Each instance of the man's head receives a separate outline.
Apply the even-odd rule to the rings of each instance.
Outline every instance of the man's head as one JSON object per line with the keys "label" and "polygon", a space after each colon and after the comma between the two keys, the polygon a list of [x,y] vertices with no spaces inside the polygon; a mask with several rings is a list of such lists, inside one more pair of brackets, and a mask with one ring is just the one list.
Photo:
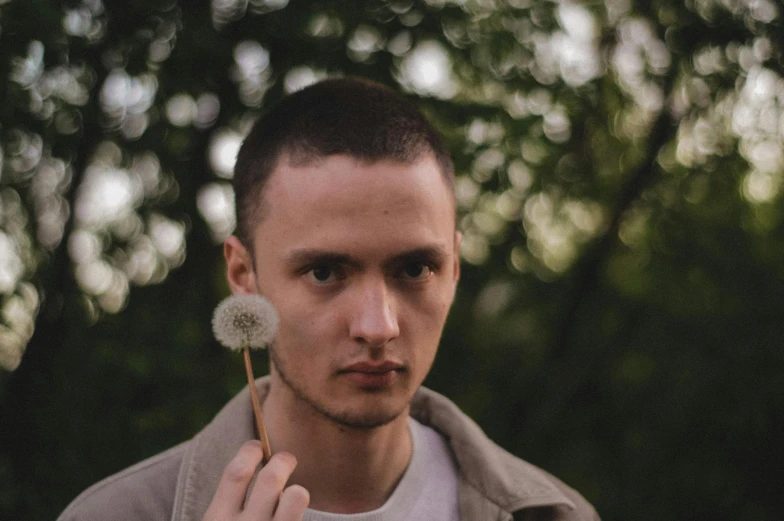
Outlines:
{"label": "man's head", "polygon": [[[270,347],[272,387],[269,400],[281,395],[290,413],[325,418],[344,427],[371,429],[400,417],[431,367],[459,277],[458,249],[460,237],[456,230],[451,164],[434,132],[418,112],[385,88],[352,79],[324,82],[292,96],[275,109],[271,120],[262,120],[242,147],[238,164],[237,198],[246,238],[230,237],[224,245],[229,283],[234,293],[258,293],[268,298],[280,313],[280,326],[274,344]],[[253,160],[258,149],[264,149],[260,159]]]}
{"label": "man's head", "polygon": [[341,78],[325,80],[286,97],[258,120],[244,141],[236,161],[234,179],[237,213],[237,236],[249,249],[252,244],[252,228],[265,213],[264,190],[267,180],[282,158],[287,158],[293,165],[303,166],[322,158],[339,154],[350,156],[365,163],[371,163],[384,160],[410,165],[427,154],[435,159],[451,193],[454,185],[453,165],[449,154],[438,134],[414,106],[388,87],[365,80],[353,78]]}

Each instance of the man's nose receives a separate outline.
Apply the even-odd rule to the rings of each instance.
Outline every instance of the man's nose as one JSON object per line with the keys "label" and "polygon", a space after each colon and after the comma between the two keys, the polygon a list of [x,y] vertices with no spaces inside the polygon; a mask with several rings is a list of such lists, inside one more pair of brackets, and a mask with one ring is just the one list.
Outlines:
{"label": "man's nose", "polygon": [[397,312],[394,297],[390,292],[385,280],[373,280],[363,282],[356,290],[353,314],[350,325],[350,336],[356,341],[371,347],[379,347],[383,346],[399,335],[399,327],[397,317]]}

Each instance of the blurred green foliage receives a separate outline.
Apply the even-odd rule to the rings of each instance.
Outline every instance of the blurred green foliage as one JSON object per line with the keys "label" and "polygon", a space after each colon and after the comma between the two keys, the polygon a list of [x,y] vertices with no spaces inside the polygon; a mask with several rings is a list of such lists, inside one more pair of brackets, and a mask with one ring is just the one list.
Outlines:
{"label": "blurred green foliage", "polygon": [[294,2],[275,0],[152,1],[147,0],[1,0],[0,7],[0,350],[0,458],[0,519],[51,520],[77,493],[100,478],[194,435],[244,383],[239,360],[217,347],[208,326],[213,307],[226,293],[219,243],[233,227],[228,172],[238,140],[254,118],[283,94],[329,74],[360,75],[398,87],[418,103],[447,138],[456,160],[463,246],[463,279],[428,386],[449,395],[501,445],[566,480],[593,502],[605,520],[779,520],[784,518],[784,319],[784,35],[781,4],[770,0],[735,0],[546,2],[535,0],[394,0]]}

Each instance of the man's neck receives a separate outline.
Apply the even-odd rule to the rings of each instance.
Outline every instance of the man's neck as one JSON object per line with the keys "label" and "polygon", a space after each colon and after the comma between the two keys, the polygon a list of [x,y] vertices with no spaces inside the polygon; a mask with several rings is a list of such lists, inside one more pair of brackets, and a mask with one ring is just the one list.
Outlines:
{"label": "man's neck", "polygon": [[381,507],[390,496],[403,475],[411,458],[412,448],[407,411],[388,424],[370,429],[359,429],[343,426],[319,413],[310,405],[296,398],[291,389],[274,377],[270,391],[263,405],[263,415],[273,453],[280,451],[291,452],[297,459],[297,466],[288,484],[299,484],[309,491],[311,499],[310,508],[333,513],[351,513],[366,512]]}

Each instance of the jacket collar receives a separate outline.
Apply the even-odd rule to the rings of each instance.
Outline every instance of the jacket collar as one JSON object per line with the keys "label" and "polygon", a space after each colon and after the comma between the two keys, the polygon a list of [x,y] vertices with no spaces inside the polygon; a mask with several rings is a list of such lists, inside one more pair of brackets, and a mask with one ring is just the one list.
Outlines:
{"label": "jacket collar", "polygon": [[549,474],[502,449],[488,438],[481,429],[452,402],[440,394],[420,387],[411,403],[411,416],[439,432],[448,442],[456,459],[460,474],[460,501],[461,519],[465,521],[499,519],[511,519],[513,512],[528,508],[550,506],[564,506],[573,511],[577,506],[554,484]]}
{"label": "jacket collar", "polygon": [[[488,439],[479,427],[446,398],[439,394],[421,387],[411,401],[411,416],[421,423],[438,431],[448,442],[456,459],[460,475],[459,493],[461,517],[463,521],[498,519],[510,519],[513,512],[526,508],[553,505],[564,505],[571,509],[576,507],[553,483],[545,472],[508,453]],[[198,521],[203,518],[220,480],[223,470],[242,444],[255,436],[248,389],[246,387],[222,409],[210,424],[193,439],[183,458],[177,482],[172,521]],[[261,401],[266,398],[269,388],[269,376],[256,381]]]}

